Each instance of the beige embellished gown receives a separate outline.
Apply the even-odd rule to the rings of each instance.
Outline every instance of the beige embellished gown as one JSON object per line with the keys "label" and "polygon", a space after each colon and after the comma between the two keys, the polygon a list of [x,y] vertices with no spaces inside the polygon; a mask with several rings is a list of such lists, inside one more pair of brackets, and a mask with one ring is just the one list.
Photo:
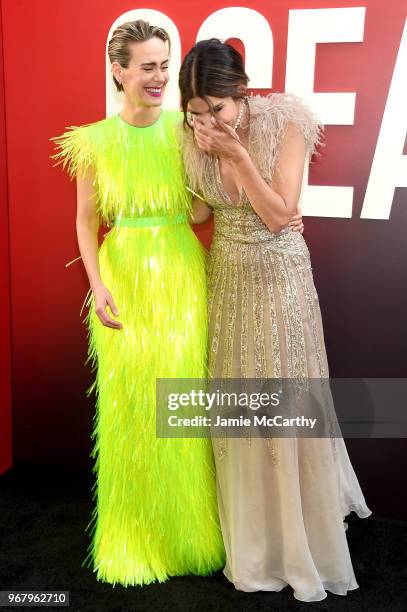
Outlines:
{"label": "beige embellished gown", "polygon": [[[347,542],[345,516],[354,510],[361,519],[370,515],[342,438],[227,438],[213,438],[213,446],[216,463],[218,503],[227,559],[224,573],[237,589],[245,591],[279,591],[287,585],[292,587],[296,599],[307,602],[325,599],[328,591],[343,595],[359,586],[355,578]],[[215,230],[208,261],[209,369],[211,377],[254,378],[327,378],[329,374],[318,298],[313,280],[309,252],[302,235],[287,228],[273,235],[254,211],[243,190],[238,206],[233,203],[223,188],[217,160],[201,151],[194,144],[192,132],[184,133],[184,161],[191,188],[199,193],[214,210]],[[299,125],[305,139],[309,156],[315,153],[323,128],[308,109],[297,97],[286,94],[273,94],[265,98],[259,96],[249,97],[250,119],[248,149],[263,178],[270,181],[277,166],[279,145],[288,121]]]}

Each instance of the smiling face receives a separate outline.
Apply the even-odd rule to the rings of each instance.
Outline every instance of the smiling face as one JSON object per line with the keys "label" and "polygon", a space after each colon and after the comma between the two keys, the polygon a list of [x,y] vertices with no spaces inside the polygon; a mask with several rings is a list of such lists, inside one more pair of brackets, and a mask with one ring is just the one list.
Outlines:
{"label": "smiling face", "polygon": [[168,71],[169,55],[168,44],[156,36],[146,41],[129,43],[130,60],[127,68],[122,67],[118,62],[112,62],[112,71],[118,82],[122,84],[125,95],[134,106],[153,107],[162,105],[164,92],[169,79]]}
{"label": "smiling face", "polygon": [[236,123],[240,108],[241,100],[230,97],[220,98],[212,96],[207,96],[213,107],[213,113],[205,99],[197,97],[191,99],[188,103],[187,112],[188,110],[188,121],[192,126],[195,119],[196,120],[202,123],[207,127],[212,127],[211,120],[211,116],[217,118],[233,127]]}

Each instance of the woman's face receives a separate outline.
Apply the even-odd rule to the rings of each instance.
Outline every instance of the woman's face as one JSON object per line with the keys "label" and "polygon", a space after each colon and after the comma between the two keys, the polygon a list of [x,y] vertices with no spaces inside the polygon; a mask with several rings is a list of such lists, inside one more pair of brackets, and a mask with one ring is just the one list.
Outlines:
{"label": "woman's face", "polygon": [[112,71],[117,80],[122,83],[125,95],[134,106],[154,107],[162,105],[164,92],[169,79],[168,71],[169,55],[168,43],[166,43],[157,37],[154,37],[146,41],[130,43],[129,47],[131,54],[131,58],[128,68],[123,68],[116,62],[112,62]]}
{"label": "woman's face", "polygon": [[[228,124],[232,127],[236,124],[241,102],[238,98],[236,100],[231,97],[219,98],[211,96],[206,96],[213,106],[213,116]],[[207,103],[204,99],[197,97],[189,101],[187,109],[189,122],[193,125],[194,121],[199,121],[208,127],[212,127],[211,120],[212,112]]]}

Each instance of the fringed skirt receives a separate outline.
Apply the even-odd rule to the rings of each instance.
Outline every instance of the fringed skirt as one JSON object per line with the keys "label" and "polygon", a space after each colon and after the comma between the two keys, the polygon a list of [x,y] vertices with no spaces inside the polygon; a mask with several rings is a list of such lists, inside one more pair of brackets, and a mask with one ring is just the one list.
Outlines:
{"label": "fringed skirt", "polygon": [[[307,602],[323,600],[329,591],[342,595],[358,587],[351,561],[343,518],[353,511],[363,519],[372,513],[367,506],[342,438],[218,438],[213,440],[216,464],[219,509],[227,556],[224,573],[237,589],[245,591],[279,591],[287,585],[292,587],[296,599]],[[247,234],[234,239],[238,222],[222,229],[222,236],[215,237],[211,249],[208,274],[209,309],[209,369],[213,377],[248,378],[325,379],[329,377],[321,314],[307,247],[301,234],[285,230],[273,235],[259,226],[265,241],[261,242]]]}
{"label": "fringed skirt", "polygon": [[94,431],[94,450],[96,482],[91,545],[84,564],[93,566],[98,580],[114,584],[137,585],[166,580],[169,576],[191,574],[205,575],[222,567],[224,563],[224,550],[218,519],[212,447],[209,439],[156,438],[156,378],[197,378],[206,376],[207,334],[205,255],[189,224],[183,223],[164,227],[114,227],[107,235],[100,249],[99,258],[102,281],[111,293],[119,312],[117,319],[124,325],[120,331],[103,326],[95,313],[92,299],[86,320],[89,331],[89,358],[97,369],[96,379],[89,392],[95,387],[97,398]]}

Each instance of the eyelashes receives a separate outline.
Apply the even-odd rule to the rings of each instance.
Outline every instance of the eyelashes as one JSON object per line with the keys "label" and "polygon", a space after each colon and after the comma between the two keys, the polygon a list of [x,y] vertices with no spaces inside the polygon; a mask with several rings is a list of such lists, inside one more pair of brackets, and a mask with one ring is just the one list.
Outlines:
{"label": "eyelashes", "polygon": [[[169,68],[168,66],[164,66],[160,69],[163,71],[167,71]],[[144,71],[149,72],[150,72],[154,69],[152,68],[144,68]]]}
{"label": "eyelashes", "polygon": [[[217,107],[213,109],[214,113],[217,113],[221,111],[224,107],[222,105],[221,107]],[[192,119],[195,114],[190,111],[189,111],[188,112],[189,115]]]}

